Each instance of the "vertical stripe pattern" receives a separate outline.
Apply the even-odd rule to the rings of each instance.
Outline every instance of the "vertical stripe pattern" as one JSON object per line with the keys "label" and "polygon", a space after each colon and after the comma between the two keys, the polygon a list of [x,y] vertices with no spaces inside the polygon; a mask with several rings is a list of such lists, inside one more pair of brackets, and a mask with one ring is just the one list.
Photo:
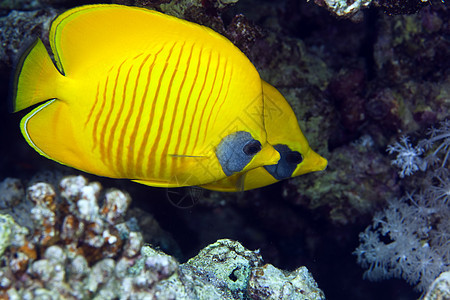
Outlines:
{"label": "vertical stripe pattern", "polygon": [[[29,144],[40,153],[58,162],[94,174],[115,178],[127,178],[153,186],[201,185],[223,179],[226,175],[218,158],[218,146],[225,137],[237,131],[245,131],[261,142],[264,151],[247,164],[246,170],[274,163],[275,150],[269,145],[264,122],[261,80],[257,71],[245,55],[227,39],[209,28],[157,12],[137,7],[104,4],[82,6],[67,11],[53,21],[49,38],[58,69],[53,67],[44,47],[32,48],[25,59],[20,78],[22,91],[17,91],[18,99],[28,90],[35,90],[33,103],[45,99],[58,99],[33,111],[22,121],[27,127],[22,130]],[[50,63],[41,66],[43,60]]]}
{"label": "vertical stripe pattern", "polygon": [[162,45],[160,49],[152,53],[138,53],[117,63],[96,83],[95,100],[89,110],[84,124],[92,136],[92,151],[98,154],[103,163],[115,172],[116,176],[134,179],[147,178],[159,178],[170,181],[172,175],[181,167],[187,156],[197,155],[206,140],[208,130],[220,113],[220,109],[224,102],[229,89],[232,73],[226,58],[220,56],[218,51],[197,47],[195,43],[175,42]]}

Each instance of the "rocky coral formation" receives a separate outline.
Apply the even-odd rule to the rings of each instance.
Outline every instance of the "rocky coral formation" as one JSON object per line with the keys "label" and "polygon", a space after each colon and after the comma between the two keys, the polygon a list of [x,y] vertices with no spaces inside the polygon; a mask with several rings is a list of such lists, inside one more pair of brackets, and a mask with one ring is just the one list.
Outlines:
{"label": "rocky coral formation", "polygon": [[230,240],[220,240],[206,247],[195,257],[180,265],[176,259],[147,245],[143,246],[143,236],[135,221],[123,219],[131,200],[127,193],[114,189],[105,191],[103,198],[100,184],[96,182],[89,183],[83,176],[64,177],[59,184],[59,192],[50,184],[41,181],[28,187],[25,198],[32,203],[31,212],[32,224],[30,228],[17,224],[24,221],[25,215],[16,215],[17,221],[6,212],[12,211],[23,193],[20,182],[9,178],[0,183],[3,196],[0,203],[4,209],[0,215],[0,254],[3,263],[0,269],[0,299],[7,299],[87,299],[144,299],[148,298],[167,299],[279,299],[281,294],[286,299],[324,299],[324,295],[306,268],[302,267],[292,272],[284,272],[270,265],[264,265],[260,252],[247,250],[240,243]]}
{"label": "rocky coral formation", "polygon": [[31,0],[1,0],[0,3],[0,9],[35,9],[40,6],[42,5],[39,1]]}
{"label": "rocky coral formation", "polygon": [[151,1],[145,0],[113,0],[113,3],[146,7],[146,8],[161,11],[170,15],[196,22],[208,26],[221,33],[225,31],[224,23],[221,17],[222,12],[239,1],[240,0],[216,0],[210,1],[194,0],[182,1],[160,0],[155,0]]}
{"label": "rocky coral formation", "polygon": [[[69,285],[70,281],[62,283],[68,270],[65,265],[77,263],[83,265],[93,264],[102,259],[115,258],[121,253],[125,255],[137,255],[131,248],[138,247],[137,253],[142,243],[142,235],[136,231],[135,221],[131,220],[124,221],[123,216],[131,200],[128,194],[113,189],[105,192],[103,203],[99,204],[100,184],[96,182],[88,183],[86,179],[80,176],[65,177],[60,183],[58,194],[52,185],[44,182],[39,182],[29,186],[26,193],[25,208],[16,211],[16,203],[10,200],[22,194],[21,185],[12,179],[6,179],[0,184],[3,188],[2,211],[2,232],[3,258],[6,264],[2,269],[2,282],[10,282],[3,287],[3,294],[8,294],[11,298],[16,292],[19,298],[30,293],[35,296],[39,293],[56,293],[62,295],[69,295],[73,293],[74,287]],[[16,216],[15,222],[9,214]]]}
{"label": "rocky coral formation", "polygon": [[21,53],[27,45],[32,43],[36,37],[39,37],[45,41],[48,41],[48,32],[52,19],[57,15],[57,11],[53,9],[40,9],[42,10],[26,11],[20,11],[12,10],[5,16],[0,17],[0,43],[3,45],[0,48],[0,70],[3,68],[10,67],[18,60]]}
{"label": "rocky coral formation", "polygon": [[[421,10],[418,14],[405,16],[390,16],[381,14],[371,25],[376,35],[370,37],[371,31],[360,31],[361,27],[349,22],[336,22],[317,17],[317,9],[305,6],[298,9],[306,20],[296,24],[296,17],[286,9],[279,8],[280,14],[278,21],[265,24],[266,31],[278,33],[275,39],[270,33],[255,45],[252,56],[264,79],[279,87],[296,112],[300,123],[311,144],[329,160],[329,166],[324,174],[311,174],[282,183],[286,200],[313,208],[324,208],[333,222],[344,224],[354,223],[362,216],[372,211],[390,197],[397,196],[400,190],[384,150],[391,138],[401,131],[405,133],[422,130],[445,118],[450,110],[448,77],[449,63],[443,56],[448,55],[449,43],[444,37],[447,31],[448,15],[446,6],[438,2]],[[307,35],[303,40],[291,40],[281,33],[286,29],[298,31],[292,33]],[[334,31],[334,26],[341,26],[342,32],[353,32],[347,37]],[[362,43],[372,38],[373,49]],[[362,55],[363,50],[371,51],[366,54],[372,61]],[[308,29],[302,32],[302,26],[312,25]],[[347,62],[340,61],[343,54],[347,57]],[[314,24],[309,19],[316,16]],[[369,139],[372,145],[366,145]]]}
{"label": "rocky coral formation", "polygon": [[[373,139],[367,135],[349,145],[344,146],[332,152],[329,158],[333,163],[328,169],[326,173],[322,174],[312,187],[306,188],[307,183],[300,178],[292,180],[284,186],[284,196],[287,201],[294,201],[298,204],[307,205],[313,210],[325,205],[329,206],[329,218],[336,224],[345,224],[354,223],[363,215],[371,213],[374,207],[381,206],[386,199],[390,199],[399,192],[399,187],[396,181],[397,175],[390,172],[390,161],[375,149]],[[351,174],[344,174],[348,164],[352,166]],[[343,177],[348,178],[343,181]]]}
{"label": "rocky coral formation", "polygon": [[375,6],[381,7],[385,13],[392,15],[397,14],[412,14],[418,11],[422,8],[428,5],[432,1],[424,0],[374,0],[373,2]]}
{"label": "rocky coral formation", "polygon": [[374,45],[374,61],[378,81],[372,83],[367,110],[373,121],[385,120],[382,125],[387,130],[401,129],[407,132],[427,127],[447,117],[450,106],[448,101],[449,95],[449,72],[450,64],[447,59],[449,46],[449,41],[443,38],[448,30],[445,25],[450,19],[446,6],[438,4],[423,9],[419,14],[407,16],[382,17],[380,21],[380,33]]}
{"label": "rocky coral formation", "polygon": [[[267,264],[263,266],[253,269],[251,275],[249,282],[249,288],[250,294],[254,295],[251,299],[324,299],[323,293],[317,288],[317,284],[315,283],[306,267],[301,267],[291,272],[284,272],[276,268],[272,264]],[[266,288],[270,286],[270,290]]]}
{"label": "rocky coral formation", "polygon": [[250,21],[242,14],[236,14],[231,20],[231,22],[225,22],[222,17],[223,13],[236,4],[239,0],[223,0],[203,1],[199,0],[177,1],[167,1],[129,0],[114,0],[113,3],[140,6],[150,9],[156,10],[209,27],[227,37],[246,54],[249,55],[251,47],[258,39],[262,37],[262,33],[261,29]]}
{"label": "rocky coral formation", "polygon": [[424,298],[424,300],[441,300],[450,299],[450,271],[446,271],[448,272],[444,272],[437,278],[434,281],[431,285],[429,290],[426,294]]}
{"label": "rocky coral formation", "polygon": [[401,14],[412,14],[429,4],[427,0],[409,0],[405,1],[393,0],[353,0],[349,1],[341,0],[315,0],[314,2],[320,6],[326,7],[331,12],[337,16],[340,17],[350,18],[355,21],[360,21],[362,17],[362,10],[372,5],[376,7],[380,7],[384,12],[390,15]]}
{"label": "rocky coral formation", "polygon": [[356,0],[352,1],[334,0],[319,0],[315,1],[318,5],[325,6],[328,10],[341,17],[343,16],[347,17],[351,17],[360,12],[360,10],[364,8],[369,6],[372,0]]}

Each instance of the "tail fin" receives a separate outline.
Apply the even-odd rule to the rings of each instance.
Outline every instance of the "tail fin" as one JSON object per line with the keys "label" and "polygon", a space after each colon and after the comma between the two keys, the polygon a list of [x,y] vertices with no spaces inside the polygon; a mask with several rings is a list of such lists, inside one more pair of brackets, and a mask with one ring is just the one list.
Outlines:
{"label": "tail fin", "polygon": [[49,99],[55,98],[54,89],[57,78],[63,76],[56,68],[41,40],[37,39],[22,56],[17,66],[16,73],[13,84],[12,111],[16,112]]}

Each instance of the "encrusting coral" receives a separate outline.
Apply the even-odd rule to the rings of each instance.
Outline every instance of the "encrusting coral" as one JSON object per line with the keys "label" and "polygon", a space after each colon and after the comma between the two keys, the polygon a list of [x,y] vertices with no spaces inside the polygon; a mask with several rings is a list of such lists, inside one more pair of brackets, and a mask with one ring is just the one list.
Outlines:
{"label": "encrusting coral", "polygon": [[442,273],[431,285],[429,290],[426,295],[425,294],[424,300],[442,300],[449,299],[450,297],[450,271],[447,271]]}
{"label": "encrusting coral", "polygon": [[[238,242],[230,240],[220,240],[206,247],[195,257],[182,265],[174,258],[145,244],[136,220],[124,218],[131,201],[129,194],[116,189],[110,189],[103,192],[99,182],[89,182],[83,176],[69,176],[60,180],[58,189],[45,182],[37,182],[27,188],[26,195],[19,180],[8,178],[1,182],[0,215],[0,252],[2,263],[0,267],[0,299],[174,299],[278,299],[282,295],[288,299],[324,299],[324,295],[306,268],[301,267],[292,272],[284,272],[270,265],[264,265],[260,252],[247,250]],[[20,200],[29,210],[14,211]]]}

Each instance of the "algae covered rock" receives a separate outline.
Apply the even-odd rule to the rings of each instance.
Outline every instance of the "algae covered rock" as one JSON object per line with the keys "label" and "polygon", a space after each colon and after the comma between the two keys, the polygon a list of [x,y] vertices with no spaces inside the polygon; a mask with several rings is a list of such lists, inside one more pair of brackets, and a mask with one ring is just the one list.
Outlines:
{"label": "algae covered rock", "polygon": [[[60,179],[58,189],[47,182],[32,183],[24,192],[20,181],[8,179],[0,183],[4,193],[17,195],[15,202],[28,202],[28,213],[13,214],[11,209],[0,210],[0,258],[2,262],[0,269],[0,299],[196,299],[279,299],[279,295],[289,295],[290,299],[304,299],[302,295],[311,299],[323,299],[323,294],[304,266],[291,273],[284,272],[270,265],[263,266],[263,261],[259,251],[248,250],[238,242],[226,239],[218,241],[206,247],[186,263],[181,264],[172,256],[144,243],[144,235],[136,220],[128,219],[127,210],[132,200],[128,193],[115,189],[102,190],[102,186],[97,182],[90,182],[82,176],[70,176]],[[32,222],[23,222],[28,217]],[[19,188],[17,193],[11,193]]]}
{"label": "algae covered rock", "polygon": [[195,281],[203,282],[204,287],[199,290],[199,295],[208,293],[211,288],[217,290],[217,294],[224,298],[240,299],[244,299],[247,292],[247,287],[252,269],[262,265],[262,258],[257,251],[251,251],[246,249],[238,242],[226,239],[222,239],[213,244],[209,245],[200,251],[198,255],[182,265],[182,269],[186,272],[196,275]]}
{"label": "algae covered rock", "polygon": [[10,215],[4,214],[0,214],[0,256],[2,256],[6,249],[11,245],[16,246],[20,246],[21,242],[25,236],[28,232],[26,229],[19,226]]}
{"label": "algae covered rock", "polygon": [[446,271],[448,272],[444,272],[437,278],[435,280],[431,285],[427,293],[424,298],[424,300],[442,300],[449,299],[450,297],[450,271]]}
{"label": "algae covered rock", "polygon": [[265,299],[308,300],[306,299],[312,300],[325,299],[324,293],[319,288],[306,267],[302,266],[291,272],[282,271],[270,264],[267,264],[261,267],[257,267],[253,269],[250,277],[248,291],[252,295],[252,299]]}
{"label": "algae covered rock", "polygon": [[10,10],[6,16],[0,16],[0,41],[3,45],[0,48],[0,71],[8,71],[11,66],[19,59],[20,55],[26,48],[30,44],[34,41],[36,37],[39,37],[45,41],[47,41],[46,35],[52,20],[57,14],[57,10],[49,8],[51,9],[27,11]]}
{"label": "algae covered rock", "polygon": [[209,299],[213,296],[218,299],[325,299],[324,294],[319,288],[306,267],[301,267],[291,273],[280,270],[269,264],[263,266],[263,261],[259,251],[251,251],[243,247],[239,242],[227,239],[223,239],[202,249],[197,256],[180,266],[181,271],[197,275],[192,277],[197,295],[200,299]]}

